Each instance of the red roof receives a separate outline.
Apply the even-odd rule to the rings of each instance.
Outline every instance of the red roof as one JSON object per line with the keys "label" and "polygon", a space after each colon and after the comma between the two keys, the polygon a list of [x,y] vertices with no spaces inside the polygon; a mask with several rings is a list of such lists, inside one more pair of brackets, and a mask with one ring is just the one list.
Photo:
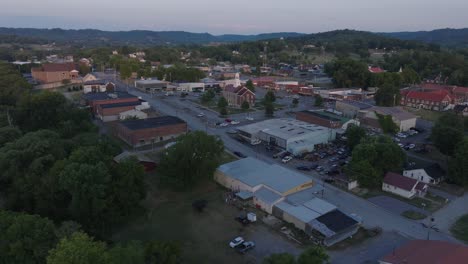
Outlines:
{"label": "red roof", "polygon": [[224,89],[225,92],[235,93],[240,96],[244,95],[246,93],[250,93],[254,94],[254,93],[244,86],[235,87],[232,85],[227,85]]}
{"label": "red roof", "polygon": [[411,191],[413,188],[418,182],[417,180],[407,177],[401,175],[396,173],[390,172],[388,172],[385,176],[383,180],[384,183],[393,186],[397,187],[404,190]]}
{"label": "red roof", "polygon": [[407,99],[416,99],[430,101],[437,102],[441,102],[445,100],[447,98],[449,101],[451,98],[448,91],[444,90],[440,90],[422,91],[410,91],[406,90],[401,92],[401,96],[406,96]]}
{"label": "red roof", "polygon": [[368,72],[375,73],[382,73],[386,71],[384,70],[383,69],[379,67],[369,66],[368,70],[370,71]]}
{"label": "red roof", "polygon": [[412,240],[403,246],[398,248],[393,252],[384,257],[381,261],[386,263],[397,264],[403,263],[412,264],[456,264],[467,263],[468,257],[468,247],[464,245],[455,244],[443,241],[427,240]]}
{"label": "red roof", "polygon": [[40,67],[34,68],[31,70],[36,71],[52,72],[56,72],[69,71],[76,70],[76,65],[73,63],[47,63],[49,64],[44,64]]}
{"label": "red roof", "polygon": [[418,182],[418,183],[415,188],[416,190],[423,191],[426,189],[427,189],[427,184],[426,184],[422,182]]}

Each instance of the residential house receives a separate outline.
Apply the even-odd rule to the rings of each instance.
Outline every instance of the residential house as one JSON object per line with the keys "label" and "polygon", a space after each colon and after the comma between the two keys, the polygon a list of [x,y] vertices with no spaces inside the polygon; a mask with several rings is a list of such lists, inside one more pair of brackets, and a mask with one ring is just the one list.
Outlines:
{"label": "residential house", "polygon": [[414,179],[392,172],[388,172],[383,179],[382,188],[383,191],[389,192],[405,198],[410,199],[416,196],[425,196],[428,186],[424,183]]}
{"label": "residential house", "polygon": [[454,101],[449,91],[445,90],[434,90],[424,91],[408,89],[400,90],[401,98],[400,105],[431,110],[438,111],[442,111]]}
{"label": "residential house", "polygon": [[235,87],[231,85],[227,85],[224,89],[222,93],[223,97],[227,100],[229,106],[234,107],[240,108],[241,107],[243,102],[248,102],[250,107],[253,107],[255,104],[255,98],[256,100],[255,94],[246,87],[245,86],[241,86]]}
{"label": "residential house", "polygon": [[467,263],[468,257],[468,246],[462,244],[435,240],[411,240],[402,246],[392,250],[393,251],[379,260],[379,264],[404,264],[402,263],[411,264],[458,264]]}
{"label": "residential house", "polygon": [[468,105],[456,105],[453,110],[455,113],[464,117],[467,117],[468,115]]}
{"label": "residential house", "polygon": [[90,80],[92,81],[87,81],[83,83],[83,93],[88,93],[107,92],[114,92],[115,90],[115,84],[109,81],[103,80]]}
{"label": "residential house", "polygon": [[403,172],[403,176],[411,178],[427,184],[437,184],[441,182],[444,178],[445,176],[445,171],[441,168],[439,164],[435,163],[432,164],[424,168],[412,169],[404,170]]}
{"label": "residential house", "polygon": [[381,68],[377,66],[368,66],[368,71],[371,73],[383,73],[386,71]]}
{"label": "residential house", "polygon": [[31,68],[32,77],[37,81],[41,83],[48,83],[61,82],[65,80],[70,80],[77,79],[79,75],[79,71],[77,70],[77,66],[73,63],[48,63],[42,65],[38,67]]}
{"label": "residential house", "polygon": [[137,147],[154,144],[172,139],[184,134],[188,131],[187,123],[178,117],[170,116],[161,116],[147,119],[128,120],[122,121],[118,123],[116,128],[117,136],[131,146]]}
{"label": "residential house", "polygon": [[417,116],[411,113],[404,110],[400,107],[382,107],[374,106],[364,110],[359,111],[358,115],[358,119],[363,126],[374,127],[372,128],[381,129],[379,119],[379,115],[384,116],[390,116],[397,127],[399,131],[408,131],[412,128],[416,127]]}

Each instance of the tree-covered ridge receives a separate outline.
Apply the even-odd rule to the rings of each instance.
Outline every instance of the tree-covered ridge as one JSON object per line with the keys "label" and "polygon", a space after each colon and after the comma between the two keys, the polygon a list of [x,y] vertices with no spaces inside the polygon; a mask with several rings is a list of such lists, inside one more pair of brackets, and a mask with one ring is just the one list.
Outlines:
{"label": "tree-covered ridge", "polygon": [[455,47],[468,47],[468,29],[464,28],[458,29],[446,28],[444,29],[438,29],[430,31],[403,32],[381,33],[381,35],[400,39],[405,40],[413,40],[430,43],[434,43],[442,46]]}

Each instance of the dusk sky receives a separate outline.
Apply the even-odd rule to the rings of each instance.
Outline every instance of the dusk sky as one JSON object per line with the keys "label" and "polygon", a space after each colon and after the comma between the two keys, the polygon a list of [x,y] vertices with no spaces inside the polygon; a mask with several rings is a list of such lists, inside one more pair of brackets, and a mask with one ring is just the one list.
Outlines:
{"label": "dusk sky", "polygon": [[286,31],[290,32],[313,33],[345,28],[378,32],[429,30],[448,27],[455,28],[468,27],[468,0],[395,0],[391,1],[357,0],[240,0],[233,1],[215,0],[171,0],[167,1],[155,0],[84,0],[74,1],[52,0],[41,1],[33,0],[0,0],[0,27],[64,28],[72,29],[92,28],[106,30],[124,30],[141,29],[158,31],[179,30],[217,34],[235,33],[240,34],[249,34]]}

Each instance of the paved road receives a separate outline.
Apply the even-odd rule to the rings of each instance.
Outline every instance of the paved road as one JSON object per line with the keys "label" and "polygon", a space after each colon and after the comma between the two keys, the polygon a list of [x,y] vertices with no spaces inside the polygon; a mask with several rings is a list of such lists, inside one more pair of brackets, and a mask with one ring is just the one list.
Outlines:
{"label": "paved road", "polygon": [[419,212],[425,215],[431,214],[427,211],[407,203],[399,200],[395,198],[387,196],[376,196],[368,199],[371,202],[396,214],[401,215],[403,212],[408,211],[412,211]]}
{"label": "paved road", "polygon": [[468,214],[468,193],[465,193],[465,195],[454,200],[447,205],[443,208],[439,210],[432,215],[435,220],[436,226],[443,232],[448,233],[451,226],[459,217],[465,214]]}

